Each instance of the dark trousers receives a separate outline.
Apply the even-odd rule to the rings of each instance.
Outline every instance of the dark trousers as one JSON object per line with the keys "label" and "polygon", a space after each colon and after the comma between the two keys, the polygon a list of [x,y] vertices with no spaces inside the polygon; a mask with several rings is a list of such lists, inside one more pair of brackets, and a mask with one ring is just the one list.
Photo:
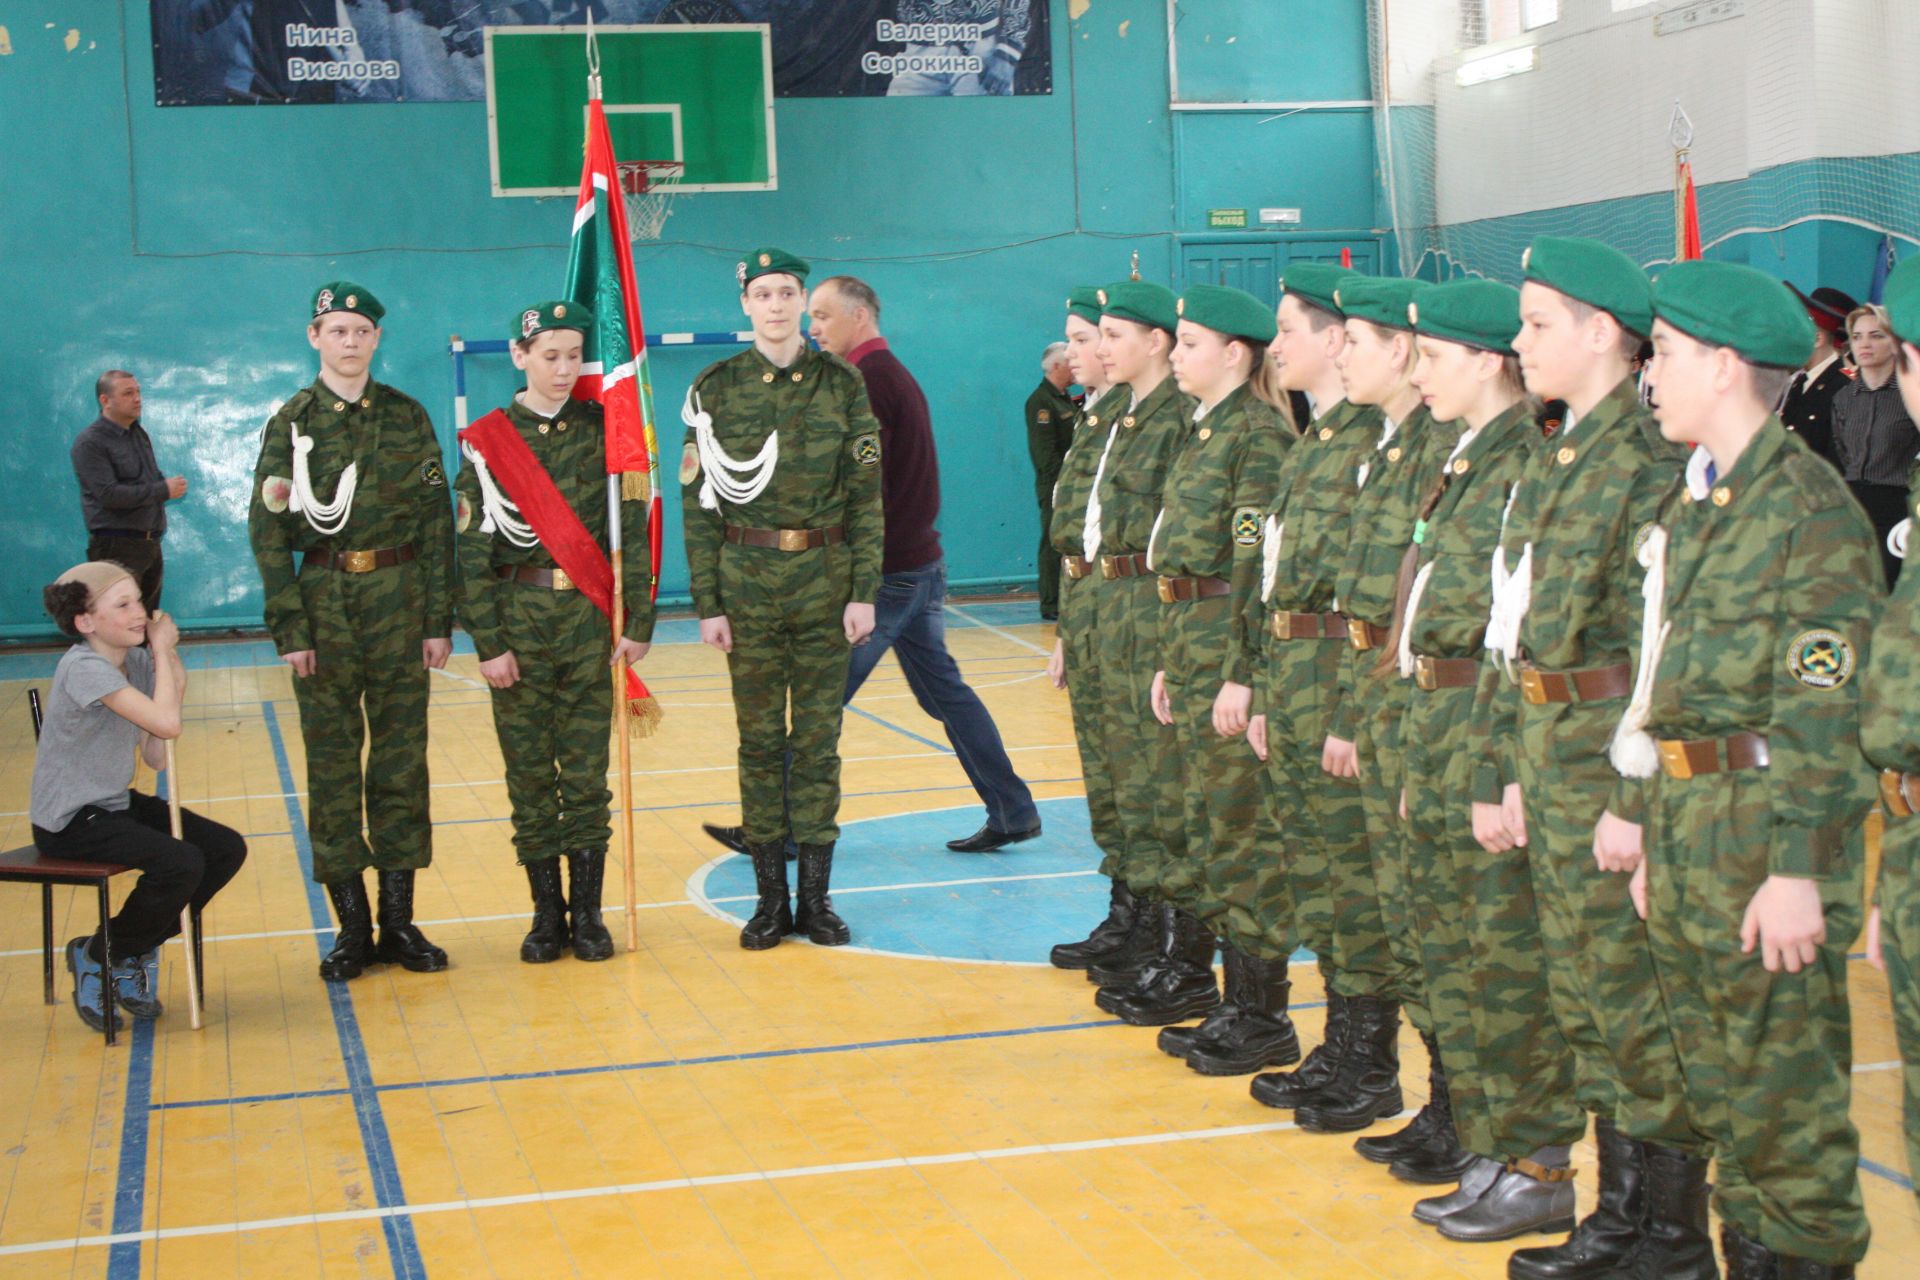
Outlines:
{"label": "dark trousers", "polygon": [[1039,608],[1042,620],[1057,620],[1059,609],[1061,558],[1048,537],[1054,509],[1048,500],[1040,503],[1040,546],[1037,557]]}
{"label": "dark trousers", "polygon": [[[235,875],[246,858],[246,844],[241,834],[183,808],[182,818],[183,841],[170,837],[169,805],[162,799],[131,791],[127,811],[111,811],[87,805],[58,833],[33,826],[34,844],[47,856],[127,866],[141,872],[138,882],[112,921],[114,959],[143,955],[178,934],[181,912],[188,907],[204,908]],[[100,960],[100,934],[95,934],[91,952]]]}
{"label": "dark trousers", "polygon": [[1903,561],[1888,549],[1886,542],[1889,532],[1907,516],[1909,490],[1902,486],[1849,482],[1849,487],[1870,518],[1875,530],[1877,545],[1889,589],[1896,583]]}
{"label": "dark trousers", "polygon": [[88,536],[87,559],[117,562],[128,569],[137,579],[145,605],[150,612],[159,608],[163,576],[163,560],[160,539],[129,539],[94,533]]}

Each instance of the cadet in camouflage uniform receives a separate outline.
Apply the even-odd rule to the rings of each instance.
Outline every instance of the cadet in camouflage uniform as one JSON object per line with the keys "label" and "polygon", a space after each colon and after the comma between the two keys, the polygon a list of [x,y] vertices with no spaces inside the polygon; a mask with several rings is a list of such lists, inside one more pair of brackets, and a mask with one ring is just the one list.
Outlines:
{"label": "cadet in camouflage uniform", "polygon": [[1396,638],[1384,663],[1414,688],[1401,736],[1405,766],[1402,909],[1390,923],[1423,959],[1422,993],[1430,1023],[1427,1051],[1442,1058],[1453,1118],[1401,1153],[1391,1170],[1407,1181],[1439,1184],[1461,1180],[1473,1164],[1516,1166],[1474,1202],[1441,1215],[1439,1200],[1425,1209],[1448,1238],[1483,1242],[1572,1225],[1574,1197],[1561,1130],[1585,1128],[1567,1080],[1570,1053],[1551,1017],[1530,870],[1523,850],[1490,853],[1475,840],[1466,803],[1473,765],[1468,732],[1490,607],[1489,556],[1498,543],[1507,500],[1541,438],[1511,344],[1520,327],[1518,292],[1509,285],[1467,279],[1426,290],[1413,311],[1421,359],[1414,378],[1436,418],[1461,421],[1464,429],[1448,457],[1429,458],[1412,548],[1402,563]]}
{"label": "cadet in camouflage uniform", "polygon": [[[626,615],[622,642],[611,645],[608,620],[562,569],[500,482],[501,459],[489,460],[475,441],[463,441],[463,463],[456,481],[457,550],[461,574],[460,621],[473,640],[491,696],[496,731],[504,759],[517,858],[527,874],[536,912],[519,954],[526,963],[552,962],[569,943],[580,960],[607,960],[615,948],[599,913],[610,825],[608,655],[617,663],[639,661],[649,648],[654,618],[649,560],[643,553],[624,558]],[[593,314],[578,302],[552,301],[515,311],[509,326],[512,358],[528,381],[502,412],[597,545],[605,546],[608,520],[603,408],[571,398]],[[647,503],[622,501],[623,544],[643,548],[647,534]],[[570,892],[562,890],[561,855],[569,865]]]}
{"label": "cadet in camouflage uniform", "polygon": [[1065,393],[1073,378],[1066,342],[1050,344],[1043,357],[1043,377],[1023,406],[1029,452],[1035,471],[1036,496],[1040,512],[1041,544],[1038,560],[1038,590],[1042,621],[1057,621],[1059,610],[1060,563],[1052,541],[1053,496],[1064,458],[1071,445],[1080,407]]}
{"label": "cadet in camouflage uniform", "polygon": [[[1194,903],[1201,920],[1224,941],[1227,997],[1193,1033],[1163,1033],[1163,1046],[1205,1074],[1239,1074],[1299,1060],[1297,1037],[1288,1015],[1290,937],[1272,943],[1256,910],[1286,871],[1263,803],[1261,764],[1243,739],[1251,675],[1245,616],[1235,603],[1255,590],[1261,565],[1264,506],[1278,486],[1282,462],[1295,437],[1266,352],[1276,332],[1272,309],[1243,291],[1203,283],[1181,296],[1173,366],[1180,390],[1195,400],[1188,433],[1172,461],[1147,551],[1163,610],[1159,627],[1161,663],[1151,688],[1155,717],[1173,728],[1170,763],[1182,779],[1186,857],[1170,864],[1161,889],[1173,901]],[[1214,1005],[1218,991],[1211,968],[1177,980],[1197,1004]],[[1172,1006],[1178,999],[1155,988],[1147,998]],[[1215,704],[1223,698],[1237,704],[1224,721]],[[1115,1011],[1133,1010],[1137,1002],[1121,999]]]}
{"label": "cadet in camouflage uniform", "polygon": [[[315,290],[306,333],[322,364],[318,380],[293,395],[265,426],[248,519],[250,543],[263,582],[265,620],[278,652],[292,668],[306,757],[314,879],[326,886],[340,924],[336,944],[319,968],[327,981],[348,981],[376,961],[425,972],[446,968],[447,956],[412,924],[414,872],[432,861],[426,756],[428,669],[444,667],[451,648],[453,534],[440,449],[427,413],[416,401],[368,376],[385,309],[364,286],[338,280]],[[380,937],[376,948],[363,871],[378,868]],[[360,755],[371,738],[364,774]]]}
{"label": "cadet in camouflage uniform", "polygon": [[1360,465],[1370,458],[1379,435],[1380,410],[1347,402],[1337,363],[1348,339],[1335,293],[1357,273],[1322,263],[1291,264],[1282,280],[1276,337],[1270,351],[1282,388],[1308,396],[1315,415],[1285,460],[1275,494],[1263,510],[1262,573],[1242,602],[1247,642],[1255,654],[1247,733],[1249,744],[1266,764],[1266,824],[1278,834],[1274,849],[1285,875],[1269,884],[1255,910],[1271,950],[1297,942],[1315,952],[1327,995],[1325,1037],[1296,1072],[1259,1075],[1251,1084],[1251,1095],[1265,1104],[1290,1110],[1332,1082],[1345,1038],[1351,982],[1340,974],[1328,865],[1366,861],[1366,831],[1356,779],[1327,773],[1321,767],[1328,724],[1338,700],[1339,669],[1348,643],[1346,619],[1334,610],[1334,571],[1345,551]]}
{"label": "cadet in camouflage uniform", "polygon": [[[1712,1141],[1728,1280],[1851,1277],[1869,1239],[1858,1180],[1859,1138],[1849,1119],[1851,1049],[1846,949],[1860,927],[1864,819],[1874,800],[1874,777],[1859,758],[1859,684],[1854,678],[1881,595],[1874,530],[1833,469],[1793,441],[1771,409],[1813,346],[1810,320],[1777,280],[1737,263],[1690,261],[1667,268],[1655,287],[1652,380],[1662,435],[1697,447],[1640,552],[1647,569],[1638,680],[1610,754],[1625,776],[1608,813],[1622,826],[1620,844],[1645,846],[1633,883],[1648,924],[1654,959],[1684,1077],[1688,1120]],[[1657,1238],[1632,1261],[1634,1276],[1712,1275],[1711,1258],[1669,1257]],[[1620,815],[1645,815],[1638,829]]]}
{"label": "cadet in camouflage uniform", "polygon": [[[1869,760],[1882,770],[1880,786],[1887,818],[1881,842],[1880,867],[1867,943],[1869,959],[1886,972],[1904,1066],[1906,1141],[1910,1176],[1920,1180],[1920,824],[1913,816],[1920,803],[1920,608],[1920,573],[1903,573],[1874,633],[1871,657],[1864,677],[1862,743]],[[1920,421],[1920,259],[1902,262],[1887,280],[1884,305],[1900,348],[1899,386],[1910,414]],[[1920,503],[1920,486],[1909,495],[1909,521],[1892,535],[1903,557],[1912,517]]]}
{"label": "cadet in camouflage uniform", "polygon": [[[1509,1265],[1518,1280],[1554,1280],[1601,1275],[1624,1262],[1658,1216],[1660,1233],[1689,1233],[1711,1258],[1704,1232],[1706,1160],[1684,1117],[1681,1086],[1645,933],[1624,902],[1625,876],[1595,863],[1594,826],[1618,777],[1606,758],[1607,743],[1631,683],[1630,632],[1642,576],[1632,557],[1680,463],[1640,405],[1629,362],[1651,324],[1651,293],[1644,274],[1623,255],[1599,242],[1542,237],[1525,254],[1519,351],[1529,390],[1539,398],[1567,402],[1566,425],[1534,456],[1513,496],[1492,569],[1497,590],[1487,637],[1489,659],[1474,700],[1472,813],[1475,835],[1494,857],[1524,846],[1531,868],[1552,1013],[1573,1058],[1551,1072],[1553,1039],[1544,1035],[1533,1055],[1542,1116],[1564,1115],[1559,1096],[1571,1088],[1582,1110],[1593,1113],[1600,1161],[1596,1204],[1565,1244],[1516,1252]],[[1570,1121],[1557,1142],[1577,1142],[1585,1125]]]}
{"label": "cadet in camouflage uniform", "polygon": [[[859,372],[844,359],[809,348],[798,325],[806,310],[807,263],[781,250],[764,247],[737,264],[743,310],[755,327],[753,347],[703,370],[689,391],[685,415],[689,428],[680,469],[691,590],[704,641],[728,654],[738,729],[743,832],[755,870],[759,904],[739,938],[746,949],[767,949],[794,931],[821,945],[842,945],[851,935],[828,898],[839,798],[839,738],[850,645],[863,642],[872,631],[882,549],[879,431]],[[799,847],[798,911],[790,907],[784,849],[789,836]],[[783,762],[791,752],[791,773],[783,780]]]}

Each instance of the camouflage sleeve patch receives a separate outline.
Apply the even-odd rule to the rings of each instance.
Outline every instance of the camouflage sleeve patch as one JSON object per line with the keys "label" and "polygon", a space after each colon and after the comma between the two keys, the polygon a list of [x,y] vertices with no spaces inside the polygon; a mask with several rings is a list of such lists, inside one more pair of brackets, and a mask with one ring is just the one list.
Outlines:
{"label": "camouflage sleeve patch", "polygon": [[445,487],[446,482],[443,470],[440,463],[437,459],[428,459],[422,463],[419,469],[419,473],[422,483],[430,487],[439,488]]}
{"label": "camouflage sleeve patch", "polygon": [[879,463],[881,456],[881,447],[877,434],[869,432],[856,437],[852,444],[852,455],[855,461],[863,467],[871,467]]}
{"label": "camouflage sleeve patch", "polygon": [[1253,507],[1240,507],[1234,511],[1232,523],[1233,539],[1236,545],[1249,547],[1259,545],[1262,541],[1264,526],[1260,509]]}
{"label": "camouflage sleeve patch", "polygon": [[700,463],[697,446],[690,439],[684,446],[678,473],[678,481],[683,486],[691,484],[700,474]]}
{"label": "camouflage sleeve patch", "polygon": [[261,501],[268,511],[275,514],[284,513],[288,508],[292,490],[290,480],[285,477],[269,475],[261,483]]}
{"label": "camouflage sleeve patch", "polygon": [[1790,672],[1797,681],[1810,688],[1827,691],[1840,689],[1848,683],[1855,669],[1856,659],[1852,645],[1844,636],[1833,630],[1823,628],[1806,631],[1795,637],[1789,645],[1786,660]]}

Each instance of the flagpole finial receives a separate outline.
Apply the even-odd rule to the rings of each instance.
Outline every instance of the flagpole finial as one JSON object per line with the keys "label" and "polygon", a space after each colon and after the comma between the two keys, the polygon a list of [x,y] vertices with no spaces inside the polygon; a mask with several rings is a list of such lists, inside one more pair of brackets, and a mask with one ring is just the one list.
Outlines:
{"label": "flagpole finial", "polygon": [[1669,141],[1675,151],[1685,151],[1690,149],[1694,134],[1693,123],[1676,97],[1669,126]]}
{"label": "flagpole finial", "polygon": [[1137,250],[1131,253],[1130,280],[1137,281],[1141,280],[1140,267],[1140,256]]}
{"label": "flagpole finial", "polygon": [[586,54],[588,74],[588,91],[590,100],[601,99],[600,57],[591,6],[587,12]]}

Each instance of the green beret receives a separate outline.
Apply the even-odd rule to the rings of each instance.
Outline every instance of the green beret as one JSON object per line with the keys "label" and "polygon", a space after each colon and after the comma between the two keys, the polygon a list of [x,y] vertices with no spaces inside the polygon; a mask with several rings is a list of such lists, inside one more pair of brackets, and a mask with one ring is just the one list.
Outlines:
{"label": "green beret", "polygon": [[1883,303],[1895,336],[1901,341],[1920,346],[1920,256],[1899,263],[1886,279],[1883,294]]}
{"label": "green beret", "polygon": [[1302,301],[1337,315],[1342,313],[1335,296],[1342,282],[1359,276],[1354,270],[1327,263],[1302,262],[1289,265],[1279,282],[1282,292],[1293,294]]}
{"label": "green beret", "polygon": [[1093,325],[1098,325],[1101,313],[1101,306],[1098,288],[1091,286],[1080,286],[1072,289],[1067,299],[1066,306],[1068,315],[1077,317]]}
{"label": "green beret", "polygon": [[1813,352],[1816,331],[1804,308],[1775,278],[1747,265],[1726,262],[1694,260],[1674,264],[1663,272],[1654,286],[1654,316],[1700,342],[1711,346],[1730,348],[1752,364],[1791,369],[1801,367]]}
{"label": "green beret", "polygon": [[778,273],[791,275],[804,284],[811,269],[809,263],[781,249],[765,247],[750,252],[736,264],[736,274],[740,287],[744,291],[748,283],[759,276]]}
{"label": "green beret", "polygon": [[1356,275],[1341,281],[1334,294],[1335,307],[1347,318],[1364,320],[1381,327],[1405,331],[1412,327],[1408,314],[1410,304],[1425,286],[1419,281],[1403,278]]}
{"label": "green beret", "polygon": [[529,340],[541,333],[550,330],[574,330],[585,333],[590,330],[594,320],[592,312],[582,304],[567,299],[535,304],[515,313],[508,326],[509,338],[515,340]]}
{"label": "green beret", "polygon": [[1483,279],[1462,279],[1425,288],[1410,305],[1408,314],[1417,334],[1506,355],[1513,355],[1512,343],[1521,326],[1518,290],[1507,284]]}
{"label": "green beret", "polygon": [[1189,287],[1176,301],[1176,313],[1180,318],[1205,327],[1224,336],[1252,339],[1262,343],[1271,343],[1277,332],[1274,310],[1250,294],[1238,289],[1220,285],[1198,284]]}
{"label": "green beret", "polygon": [[361,315],[378,326],[386,310],[370,291],[353,282],[341,280],[327,283],[316,289],[312,297],[310,311],[310,322],[317,322],[320,317],[330,312],[343,311]]}
{"label": "green beret", "polygon": [[1172,291],[1162,286],[1141,281],[1129,280],[1110,285],[1098,292],[1103,315],[1131,321],[1172,333],[1178,324],[1177,300]]}
{"label": "green beret", "polygon": [[1543,236],[1535,239],[1522,256],[1524,277],[1612,315],[1622,328],[1643,338],[1650,333],[1653,315],[1652,286],[1645,273],[1622,252],[1591,239]]}

